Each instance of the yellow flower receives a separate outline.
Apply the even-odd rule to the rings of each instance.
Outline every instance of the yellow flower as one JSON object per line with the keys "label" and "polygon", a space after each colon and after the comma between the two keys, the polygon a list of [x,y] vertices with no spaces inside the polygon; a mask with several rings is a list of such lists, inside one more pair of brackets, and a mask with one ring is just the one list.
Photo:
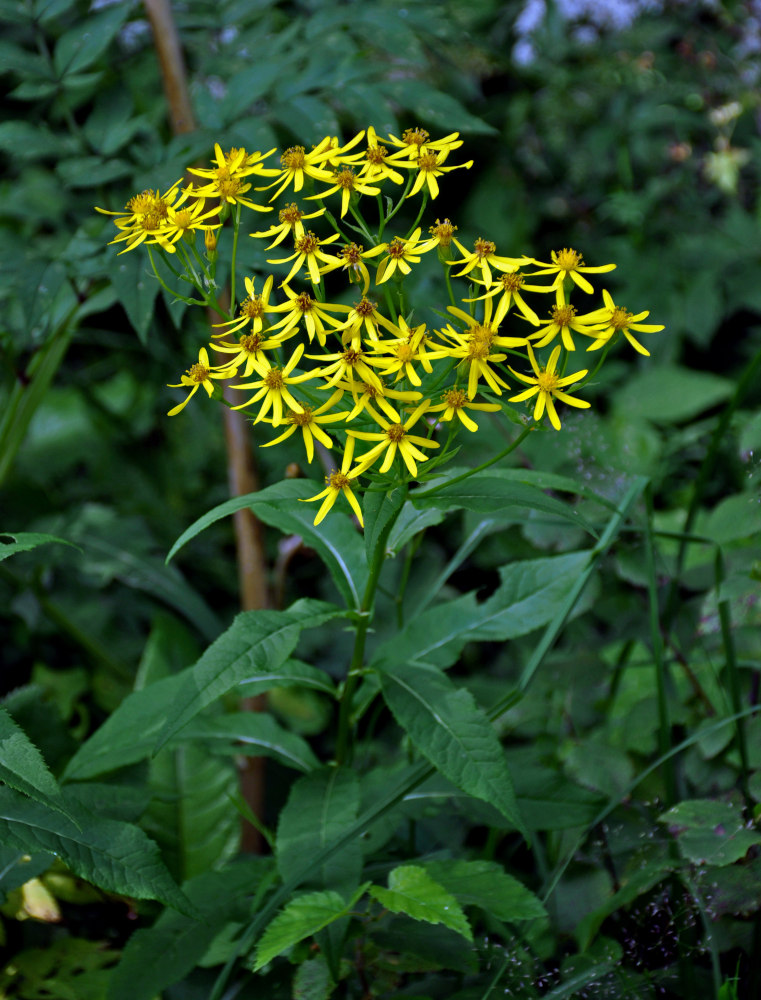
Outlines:
{"label": "yellow flower", "polygon": [[557,274],[552,288],[561,287],[565,277],[569,276],[576,285],[588,294],[593,292],[593,286],[582,275],[588,273],[602,273],[614,270],[617,265],[613,264],[591,267],[584,264],[582,255],[574,249],[566,248],[560,251],[551,251],[551,257],[552,263],[546,263],[533,259],[533,263],[538,265],[542,270],[531,272],[530,277],[549,274]]}
{"label": "yellow flower", "polygon": [[307,153],[304,146],[294,146],[287,149],[281,155],[282,170],[266,170],[267,176],[275,176],[277,180],[258,190],[268,190],[273,187],[277,188],[269,201],[274,201],[292,183],[294,192],[301,192],[307,177],[330,182],[333,175],[322,167],[335,155],[332,137],[325,137],[317,146]]}
{"label": "yellow flower", "polygon": [[312,298],[308,292],[295,293],[286,283],[282,287],[290,301],[279,306],[273,307],[272,312],[285,312],[287,316],[270,327],[270,332],[280,329],[280,336],[287,335],[290,331],[294,331],[298,323],[303,320],[305,324],[310,342],[316,337],[321,345],[325,345],[327,332],[324,324],[329,323],[334,332],[342,327],[343,322],[330,315],[330,311],[348,312],[350,307],[340,304],[323,303]]}
{"label": "yellow flower", "polygon": [[597,314],[591,313],[578,317],[576,307],[564,302],[562,296],[562,285],[558,289],[558,302],[550,309],[550,323],[529,335],[529,339],[536,342],[536,348],[542,348],[548,345],[560,332],[563,345],[568,351],[575,351],[575,344],[570,330],[591,335],[597,335],[593,317]]}
{"label": "yellow flower", "polygon": [[493,304],[492,299],[485,299],[483,319],[479,321],[469,314],[455,306],[448,306],[447,311],[451,313],[466,325],[466,335],[471,339],[476,340],[490,347],[494,345],[501,347],[512,348],[524,345],[528,340],[524,337],[499,336],[499,327],[498,312],[492,319],[492,312]]}
{"label": "yellow flower", "polygon": [[554,398],[559,399],[569,405],[580,408],[588,408],[591,404],[586,401],[575,399],[561,390],[586,376],[587,369],[562,378],[556,372],[557,362],[561,351],[560,344],[553,349],[546,367],[539,368],[532,347],[528,345],[529,358],[536,377],[525,376],[510,368],[511,372],[522,381],[533,386],[529,389],[511,398],[509,402],[520,402],[537,395],[533,416],[535,421],[539,421],[546,409],[553,427],[557,430],[562,429],[554,404]]}
{"label": "yellow flower", "polygon": [[204,224],[205,220],[213,216],[217,216],[219,212],[218,205],[204,213],[205,202],[201,198],[192,204],[182,207],[192,192],[192,188],[186,188],[175,204],[168,206],[166,220],[161,234],[173,244],[183,237],[193,239],[193,231],[198,230],[206,232],[220,228],[222,224],[218,221],[211,224]]}
{"label": "yellow flower", "polygon": [[294,253],[288,257],[283,259],[267,260],[271,264],[277,264],[295,261],[282,284],[285,285],[300,269],[305,262],[313,285],[320,283],[320,273],[318,261],[330,264],[335,262],[338,258],[325,253],[320,248],[340,238],[339,233],[322,240],[310,231],[303,236],[295,239],[294,248]]}
{"label": "yellow flower", "polygon": [[368,291],[370,280],[369,271],[363,260],[365,253],[363,246],[352,242],[342,247],[337,258],[332,263],[320,268],[320,276],[328,273],[340,267],[343,271],[347,272],[350,283],[363,284],[363,295]]}
{"label": "yellow flower", "polygon": [[[248,333],[240,337],[238,344],[220,343],[211,345],[214,350],[235,355],[223,368],[236,371],[245,361],[245,367],[241,377],[248,378],[255,372],[262,375],[271,367],[263,352],[280,347],[288,335],[271,338],[266,338],[260,333]],[[295,335],[298,331],[294,329],[289,336]]]}
{"label": "yellow flower", "polygon": [[327,361],[331,363],[312,372],[314,377],[323,377],[328,379],[324,388],[331,387],[344,378],[350,384],[357,380],[374,385],[379,389],[381,388],[380,380],[370,366],[379,363],[374,359],[370,357],[359,347],[350,346],[341,352],[319,356],[308,355],[310,359]]}
{"label": "yellow flower", "polygon": [[331,414],[327,413],[343,395],[343,389],[338,389],[324,404],[317,409],[304,405],[301,412],[290,411],[285,419],[291,425],[284,433],[274,440],[260,447],[271,447],[280,443],[290,437],[297,429],[301,429],[307,455],[308,463],[312,462],[314,455],[314,441],[315,437],[326,449],[331,449],[333,444],[330,438],[319,425],[342,420],[347,416],[345,412]]}
{"label": "yellow flower", "polygon": [[251,322],[253,334],[261,334],[263,327],[263,317],[268,311],[272,311],[268,306],[270,296],[273,284],[273,277],[269,276],[265,282],[261,295],[257,295],[255,291],[255,280],[245,276],[244,281],[248,296],[240,305],[239,317],[221,324],[214,324],[215,328],[229,328],[223,333],[213,335],[218,337],[234,333]]}
{"label": "yellow flower", "polygon": [[380,407],[392,421],[398,420],[399,416],[397,412],[388,401],[389,398],[404,403],[412,403],[417,402],[422,398],[421,393],[414,391],[405,391],[395,390],[387,387],[382,378],[378,378],[380,387],[364,382],[338,382],[336,387],[351,392],[355,405],[346,418],[348,422],[359,416],[368,405],[374,404]]}
{"label": "yellow flower", "polygon": [[415,127],[404,132],[401,140],[391,134],[388,140],[391,144],[399,147],[408,158],[415,161],[427,151],[440,152],[450,152],[462,146],[464,141],[459,140],[459,132],[452,133],[440,139],[431,141],[429,134],[426,130],[419,127]]}
{"label": "yellow flower", "polygon": [[485,294],[474,299],[463,300],[469,302],[490,299],[496,297],[501,291],[502,295],[498,304],[494,319],[497,326],[507,314],[513,301],[525,318],[534,325],[539,325],[540,321],[537,315],[525,301],[522,295],[523,291],[540,292],[549,292],[553,290],[552,286],[525,285],[525,276],[517,271],[502,273],[490,286]]}
{"label": "yellow flower", "polygon": [[341,190],[341,219],[346,215],[352,194],[365,194],[374,196],[380,194],[380,188],[372,186],[364,179],[356,174],[351,167],[345,167],[333,173],[332,178],[333,182],[332,186],[316,195],[308,196],[306,200],[320,200]]}
{"label": "yellow flower", "polygon": [[401,184],[404,180],[403,176],[393,166],[396,160],[405,156],[404,151],[398,151],[390,154],[387,148],[379,143],[375,130],[371,125],[367,130],[367,147],[364,153],[357,153],[350,156],[341,158],[342,162],[355,166],[359,166],[362,178],[370,183],[379,183],[387,178],[396,184]]}
{"label": "yellow flower", "polygon": [[637,314],[630,313],[623,307],[615,305],[612,297],[607,290],[603,290],[603,296],[606,308],[595,311],[587,316],[588,321],[594,318],[596,322],[600,323],[601,327],[591,332],[581,328],[580,333],[596,338],[593,344],[588,347],[587,351],[599,349],[610,341],[618,332],[622,332],[625,337],[638,353],[650,357],[650,352],[633,337],[629,330],[648,333],[657,332],[664,330],[664,325],[644,324],[640,322],[649,316],[649,311],[644,311]]}
{"label": "yellow flower", "polygon": [[314,219],[325,213],[326,209],[322,208],[310,214],[303,213],[295,203],[290,203],[279,211],[279,223],[264,231],[260,231],[250,234],[253,238],[264,238],[275,237],[272,242],[266,249],[270,249],[282,242],[289,233],[293,234],[295,239],[305,236],[305,231],[302,219]]}
{"label": "yellow flower", "polygon": [[499,404],[475,403],[469,400],[467,395],[462,389],[452,388],[442,395],[443,402],[428,409],[427,413],[442,412],[440,420],[445,422],[450,421],[455,417],[471,432],[475,432],[479,429],[477,424],[465,413],[466,409],[492,412],[500,410]]}
{"label": "yellow flower", "polygon": [[200,348],[198,361],[189,368],[185,374],[181,376],[181,382],[176,384],[169,384],[169,387],[191,387],[191,390],[183,401],[168,412],[168,417],[180,413],[201,385],[210,398],[214,390],[212,379],[227,379],[233,377],[234,371],[221,371],[212,367],[209,362],[208,351],[204,348]]}
{"label": "yellow flower", "polygon": [[[515,271],[524,264],[529,262],[529,258],[510,258],[496,255],[496,243],[479,237],[475,242],[473,251],[468,251],[455,236],[452,240],[462,254],[462,258],[449,261],[450,266],[464,265],[461,270],[453,272],[453,276],[459,277],[480,269],[480,280],[486,284],[492,283],[492,275],[490,265],[503,272],[510,272]],[[479,280],[477,275],[475,280]]]}
{"label": "yellow flower", "polygon": [[419,363],[429,375],[433,370],[426,351],[427,343],[427,325],[423,324],[411,330],[402,316],[400,317],[398,332],[402,335],[395,340],[378,342],[375,346],[376,355],[389,354],[393,356],[387,359],[379,358],[379,363],[383,368],[383,376],[396,372],[396,382],[405,375],[414,386],[421,386],[421,380],[414,368],[414,363]]}
{"label": "yellow flower", "polygon": [[120,253],[126,253],[146,241],[152,245],[158,245],[167,252],[174,253],[175,248],[165,231],[170,208],[178,201],[180,179],[162,195],[156,190],[146,190],[131,198],[122,212],[114,212],[96,207],[96,211],[105,214],[117,216],[112,220],[121,233],[111,243],[127,242],[127,246]]}
{"label": "yellow flower", "polygon": [[417,227],[409,238],[395,237],[388,243],[381,244],[363,254],[367,258],[377,256],[385,252],[387,256],[380,262],[376,276],[376,284],[380,285],[391,278],[397,269],[403,275],[408,275],[411,271],[409,263],[420,263],[420,253],[424,252],[423,246],[418,243],[421,232],[421,227]]}
{"label": "yellow flower", "polygon": [[274,149],[264,154],[256,152],[250,154],[243,148],[234,148],[224,155],[219,144],[215,144],[215,154],[216,166],[209,168],[188,168],[189,172],[206,179],[207,183],[194,189],[194,194],[198,197],[219,199],[221,204],[241,204],[253,210],[263,212],[272,211],[270,207],[258,205],[245,196],[253,185],[245,180],[250,174],[266,175],[270,172],[261,165],[262,161],[274,151]]}
{"label": "yellow flower", "polygon": [[289,386],[306,381],[315,376],[310,372],[291,378],[290,374],[300,359],[304,349],[303,345],[298,345],[291,358],[283,368],[269,366],[262,374],[262,378],[255,382],[232,386],[235,390],[258,389],[257,393],[243,404],[233,407],[234,410],[242,409],[265,397],[254,423],[258,423],[265,418],[271,409],[273,414],[272,425],[276,427],[283,423],[283,401],[296,413],[303,412],[303,407],[290,392]]}
{"label": "yellow flower", "polygon": [[353,458],[354,446],[354,440],[350,437],[346,443],[340,471],[334,470],[325,480],[327,485],[325,489],[313,497],[304,500],[304,502],[311,502],[325,498],[314,520],[314,524],[318,525],[332,508],[341,492],[345,496],[356,516],[361,526],[364,526],[361,509],[359,504],[351,489],[351,481],[360,474],[357,470],[348,471]]}
{"label": "yellow flower", "polygon": [[357,342],[357,347],[361,341],[362,328],[366,328],[368,340],[375,341],[381,337],[380,326],[392,333],[397,333],[397,328],[378,311],[376,303],[364,296],[361,300],[355,303],[349,313],[346,321],[340,329],[344,342]]}
{"label": "yellow flower", "polygon": [[[417,166],[418,174],[411,190],[407,197],[414,197],[425,185],[431,198],[435,199],[439,193],[439,188],[437,178],[444,174],[460,168],[469,169],[474,165],[472,160],[462,164],[443,166],[449,151],[445,149],[438,152],[426,147],[414,161],[410,161],[409,166]],[[403,167],[407,164],[399,164]]]}
{"label": "yellow flower", "polygon": [[358,463],[351,475],[359,475],[368,469],[385,452],[384,459],[378,471],[382,474],[390,469],[398,452],[412,476],[417,477],[417,462],[427,461],[428,457],[418,449],[423,448],[439,448],[438,443],[417,435],[410,435],[409,431],[430,406],[426,399],[413,412],[403,424],[398,414],[396,422],[391,423],[378,413],[369,404],[364,408],[382,429],[382,433],[347,430],[347,435],[364,440],[380,442],[358,458]]}

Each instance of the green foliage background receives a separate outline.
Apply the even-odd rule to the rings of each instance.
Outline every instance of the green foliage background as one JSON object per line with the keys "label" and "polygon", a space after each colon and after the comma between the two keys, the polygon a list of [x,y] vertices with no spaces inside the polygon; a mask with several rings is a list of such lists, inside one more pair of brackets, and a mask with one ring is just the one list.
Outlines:
{"label": "green foliage background", "polygon": [[[759,195],[758,13],[753,4],[665,4],[620,29],[567,19],[553,2],[529,35],[524,2],[204,2],[175,5],[199,130],[172,138],[152,38],[141,5],[3,0],[0,70],[7,95],[0,113],[0,316],[0,619],[5,697],[0,715],[0,879],[6,940],[16,972],[0,971],[3,996],[106,997],[204,997],[264,900],[272,912],[258,951],[241,949],[248,969],[264,969],[239,996],[343,995],[488,997],[490,990],[521,989],[520,996],[733,996],[759,995],[761,731],[757,716],[759,655],[761,201]],[[412,705],[395,669],[394,599],[410,534],[397,523],[378,607],[367,704],[381,686],[390,712],[369,716],[356,766],[361,781],[331,778],[332,703],[351,646],[332,605],[362,588],[363,550],[346,525],[330,528],[355,561],[327,581],[317,558],[301,551],[281,580],[286,610],[239,620],[230,518],[218,518],[167,566],[164,556],[192,522],[229,498],[221,422],[200,405],[168,421],[166,389],[208,336],[204,323],[160,291],[138,252],[116,257],[108,223],[92,206],[119,209],[134,191],[171,185],[187,164],[208,159],[214,142],[263,149],[353,132],[371,122],[380,133],[420,124],[436,135],[460,130],[475,168],[446,178],[435,212],[512,255],[575,246],[590,263],[618,262],[609,286],[632,310],[646,309],[667,331],[648,340],[654,357],[610,361],[593,394],[594,411],[531,443],[534,467],[574,482],[573,509],[602,531],[612,512],[578,486],[617,506],[640,475],[651,483],[595,570],[558,644],[521,689],[542,633],[563,611],[567,581],[586,571],[592,538],[578,524],[494,502],[510,488],[505,469],[447,522],[436,508],[417,514],[431,526],[410,574],[404,650],[423,661],[424,639],[463,619],[437,660],[416,664],[414,686],[434,706],[454,698],[453,724],[495,722],[493,768],[511,768],[515,803],[474,781],[465,792],[440,761],[432,778],[412,748],[436,763],[436,727]],[[276,861],[238,859],[234,750],[241,740],[271,757],[266,822],[274,832]],[[281,483],[289,449],[260,452],[262,520],[288,534],[294,484]],[[62,904],[61,925],[17,920],[20,884],[39,875]],[[216,678],[204,712],[180,730],[183,679],[208,665]],[[276,663],[281,682],[265,720],[238,714],[235,694],[268,690]],[[343,837],[347,843],[306,879],[301,897],[282,894],[299,863]],[[268,647],[257,674],[236,672],[227,644]],[[339,943],[349,933],[371,981],[349,971]],[[505,444],[496,433],[479,435],[471,460],[482,461]],[[545,500],[568,497],[561,478],[535,481]],[[373,908],[357,934],[356,903],[369,882]],[[298,825],[330,796],[330,824]],[[473,611],[489,602],[499,624],[476,624]],[[392,790],[416,778],[426,782],[394,804]],[[271,530],[266,545],[274,565],[279,535]],[[381,819],[366,831],[360,820],[376,809]],[[515,801],[531,840],[521,839]]]}

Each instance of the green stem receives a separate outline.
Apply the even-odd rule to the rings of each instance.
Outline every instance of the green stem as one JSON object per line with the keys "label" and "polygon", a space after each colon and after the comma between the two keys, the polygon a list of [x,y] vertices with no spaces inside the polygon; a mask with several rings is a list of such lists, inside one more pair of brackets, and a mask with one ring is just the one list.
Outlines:
{"label": "green stem", "polygon": [[748,785],[748,776],[750,771],[745,722],[740,715],[742,708],[741,688],[733,636],[732,633],[729,601],[721,595],[721,586],[724,580],[724,562],[721,550],[718,546],[714,562],[718,612],[726,662],[727,676],[734,714],[738,716],[737,725],[736,740],[741,762],[740,786],[748,809],[752,815],[753,804]]}
{"label": "green stem", "polygon": [[[161,277],[156,266],[151,247],[147,246],[149,257],[154,274],[159,284],[173,299],[177,299],[184,302],[188,305],[193,305],[197,304],[197,300],[182,295],[168,286]],[[179,272],[175,272],[179,277]]]}
{"label": "green stem", "polygon": [[234,311],[236,300],[236,273],[237,249],[240,225],[241,205],[237,202],[233,222],[233,241],[231,265],[230,290],[230,296],[231,310]]}
{"label": "green stem", "polygon": [[367,632],[371,619],[378,582],[386,554],[386,542],[404,504],[402,504],[397,506],[395,513],[390,517],[377,539],[367,582],[359,611],[353,652],[347,676],[341,696],[336,751],[336,760],[339,765],[347,762],[351,752],[351,717],[353,701],[360,678],[364,660],[364,655]]}
{"label": "green stem", "polygon": [[419,212],[414,222],[410,228],[406,237],[408,240],[416,228],[417,228],[427,204],[428,196],[427,190],[424,190]]}
{"label": "green stem", "polygon": [[649,484],[645,491],[647,514],[645,521],[645,543],[648,585],[651,646],[655,673],[659,724],[658,729],[659,751],[664,761],[664,776],[666,792],[666,803],[669,807],[674,804],[677,798],[676,779],[673,757],[669,756],[671,745],[671,725],[667,694],[668,681],[667,668],[663,654],[663,645],[659,615],[654,546],[652,531],[653,513],[652,489]]}
{"label": "green stem", "polygon": [[453,307],[457,308],[457,303],[455,298],[451,281],[451,266],[443,262],[442,263],[444,269],[445,279],[450,301]]}
{"label": "green stem", "polygon": [[382,239],[383,229],[399,210],[404,202],[411,187],[414,179],[412,173],[410,173],[404,191],[395,207],[391,211],[379,229],[378,237],[379,241]]}
{"label": "green stem", "polygon": [[517,448],[533,429],[534,425],[533,420],[510,445],[495,456],[480,465],[457,476],[446,480],[438,485],[424,491],[416,491],[414,495],[415,499],[427,498],[454,484],[469,478],[500,461]]}

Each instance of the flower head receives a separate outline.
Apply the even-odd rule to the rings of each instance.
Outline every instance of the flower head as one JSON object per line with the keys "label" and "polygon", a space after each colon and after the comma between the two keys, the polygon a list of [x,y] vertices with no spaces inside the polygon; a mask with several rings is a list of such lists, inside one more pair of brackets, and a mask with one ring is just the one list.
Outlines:
{"label": "flower head", "polygon": [[537,395],[533,416],[535,422],[540,420],[546,408],[552,426],[557,430],[562,429],[554,404],[554,399],[559,399],[569,405],[579,408],[589,408],[590,402],[576,399],[561,390],[579,381],[587,375],[587,369],[564,377],[558,376],[556,369],[561,349],[560,344],[553,349],[546,367],[542,368],[538,365],[530,343],[528,346],[529,358],[536,377],[525,376],[510,368],[511,372],[520,380],[533,386],[518,395],[510,398],[510,402],[520,402]]}
{"label": "flower head", "polygon": [[183,401],[168,412],[168,416],[175,415],[182,411],[192,397],[202,385],[209,398],[213,395],[214,388],[212,383],[212,379],[227,379],[233,377],[234,371],[222,371],[210,365],[208,353],[205,348],[200,348],[198,361],[189,368],[181,377],[181,382],[176,384],[170,384],[169,387],[190,387],[190,391]]}
{"label": "flower head", "polygon": [[349,471],[353,457],[354,449],[354,439],[350,437],[347,440],[340,471],[335,470],[326,477],[326,487],[323,491],[303,502],[312,502],[323,498],[323,502],[314,520],[314,524],[318,525],[333,507],[339,495],[343,494],[352,508],[361,526],[364,526],[360,505],[353,493],[351,488],[353,479],[360,475],[357,469]]}
{"label": "flower head", "polygon": [[589,330],[581,329],[580,332],[595,339],[586,351],[600,349],[619,333],[623,333],[625,337],[638,353],[649,357],[650,352],[636,340],[630,331],[649,333],[663,331],[664,325],[644,324],[640,321],[649,317],[649,310],[633,314],[621,306],[617,306],[608,290],[603,290],[603,296],[606,307],[587,315],[587,319],[596,321],[600,326]]}
{"label": "flower head", "polygon": [[556,277],[552,287],[562,286],[563,280],[567,275],[579,288],[588,293],[592,293],[594,289],[591,284],[583,275],[589,273],[603,273],[615,269],[616,264],[610,264],[592,267],[585,265],[582,254],[573,249],[566,248],[560,251],[551,251],[551,263],[544,263],[534,259],[533,263],[538,265],[542,270],[532,272],[530,276],[536,276],[555,273]]}

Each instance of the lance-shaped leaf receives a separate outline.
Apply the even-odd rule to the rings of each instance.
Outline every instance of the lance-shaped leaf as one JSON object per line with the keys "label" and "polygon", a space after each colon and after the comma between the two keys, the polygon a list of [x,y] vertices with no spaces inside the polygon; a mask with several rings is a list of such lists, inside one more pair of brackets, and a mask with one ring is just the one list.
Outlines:
{"label": "lance-shaped leaf", "polygon": [[431,507],[451,509],[458,507],[482,513],[505,513],[511,508],[539,511],[575,525],[596,536],[594,528],[572,507],[548,495],[541,489],[528,482],[510,481],[488,469],[460,481],[421,489],[410,494],[410,501],[420,509]]}
{"label": "lance-shaped leaf", "polygon": [[393,869],[388,875],[388,888],[370,886],[369,893],[386,909],[396,913],[404,913],[414,919],[436,924],[442,924],[460,934],[469,941],[473,941],[472,933],[469,923],[456,898],[434,879],[424,868],[414,865],[405,865]]}
{"label": "lance-shaped leaf", "polygon": [[59,787],[38,749],[29,739],[26,734],[15,722],[5,709],[0,708],[0,781],[38,801],[45,803],[50,808],[65,811]]}
{"label": "lance-shaped leaf", "polygon": [[275,957],[299,942],[315,934],[335,921],[347,915],[355,904],[368,888],[366,883],[356,891],[347,903],[339,893],[332,891],[326,891],[305,894],[291,901],[275,918],[261,937],[257,950],[254,971],[260,969]]}
{"label": "lance-shaped leaf", "polygon": [[378,547],[382,541],[387,540],[390,528],[398,517],[405,500],[403,491],[399,487],[388,493],[379,491],[375,492],[367,491],[363,499],[363,511],[365,546],[367,564],[371,566],[376,555]]}
{"label": "lance-shaped leaf", "polygon": [[552,557],[513,563],[501,571],[502,582],[492,596],[479,604],[475,591],[443,604],[433,607],[414,617],[394,638],[381,645],[375,653],[372,664],[382,670],[384,662],[427,662],[443,668],[455,662],[466,642],[476,640],[502,641],[526,634],[551,622],[562,608],[583,569],[588,565],[590,554],[584,551]]}
{"label": "lance-shaped leaf", "polygon": [[[347,768],[328,767],[314,772],[300,779],[292,787],[287,804],[281,811],[277,831],[276,854],[278,868],[284,880],[302,865],[305,858],[317,856],[325,847],[337,841],[356,820],[359,808],[359,784],[356,774]],[[332,888],[346,895],[354,891],[359,881],[362,867],[362,854],[359,840],[353,840],[310,874],[309,883]]]}
{"label": "lance-shaped leaf", "polygon": [[262,712],[242,712],[208,718],[197,719],[182,730],[181,740],[200,740],[209,743],[211,748],[218,751],[271,757],[288,767],[307,772],[319,766],[319,762],[307,742],[300,736],[285,729],[269,714]]}
{"label": "lance-shaped leaf", "polygon": [[[53,535],[41,533],[15,533],[0,533],[0,561],[2,561],[15,553],[29,551],[40,545],[52,543],[64,544],[76,548],[72,543]],[[13,543],[5,540],[9,538],[13,538]]]}
{"label": "lance-shaped leaf", "polygon": [[467,689],[457,687],[440,670],[421,664],[392,664],[386,660],[381,673],[382,694],[398,723],[408,734],[414,744],[438,771],[464,791],[493,805],[528,840],[528,833],[519,811],[511,777],[503,750],[492,725]]}
{"label": "lance-shaped leaf", "polygon": [[[151,755],[158,737],[185,684],[190,682],[192,667],[178,674],[152,683],[149,687],[130,694],[87,741],[78,750],[67,766],[64,776],[66,780],[83,780],[134,763]],[[270,667],[240,682],[241,694],[250,695],[269,690],[275,687],[294,685],[310,687],[332,694],[335,690],[332,680],[324,672],[299,661],[290,658],[281,664],[273,663]],[[303,748],[306,744],[300,744],[295,756],[306,764]],[[182,730],[177,736],[178,741],[188,738]],[[288,746],[295,751],[297,745],[291,741]],[[251,733],[249,743],[257,738]],[[290,756],[290,750],[285,749],[285,756]],[[267,734],[262,730],[262,735],[265,740]],[[287,734],[294,740],[293,734]]]}
{"label": "lance-shaped leaf", "polygon": [[334,582],[349,607],[359,608],[367,579],[367,564],[362,540],[349,517],[336,512],[316,527],[314,523],[314,506],[302,502],[320,491],[321,485],[313,481],[300,479],[281,482],[261,491],[234,498],[214,508],[191,525],[173,545],[167,557],[167,562],[190,540],[211,524],[244,508],[251,508],[262,521],[287,533],[299,535],[305,543],[317,551],[331,574]]}
{"label": "lance-shaped leaf", "polygon": [[6,845],[19,848],[30,853],[42,851],[58,855],[74,873],[105,890],[134,897],[159,900],[185,913],[194,914],[194,909],[173,880],[162,860],[157,845],[137,826],[98,816],[85,811],[71,802],[67,803],[72,819],[40,803],[34,802],[9,788],[0,788],[0,840]]}
{"label": "lance-shaped leaf", "polygon": [[244,612],[238,615],[229,629],[212,644],[190,671],[183,684],[156,745],[156,751],[203,709],[237,685],[263,672],[275,669],[289,657],[296,645],[302,630],[315,627],[340,616],[342,612],[333,606],[319,601],[306,599],[298,601],[285,611],[260,610]]}

